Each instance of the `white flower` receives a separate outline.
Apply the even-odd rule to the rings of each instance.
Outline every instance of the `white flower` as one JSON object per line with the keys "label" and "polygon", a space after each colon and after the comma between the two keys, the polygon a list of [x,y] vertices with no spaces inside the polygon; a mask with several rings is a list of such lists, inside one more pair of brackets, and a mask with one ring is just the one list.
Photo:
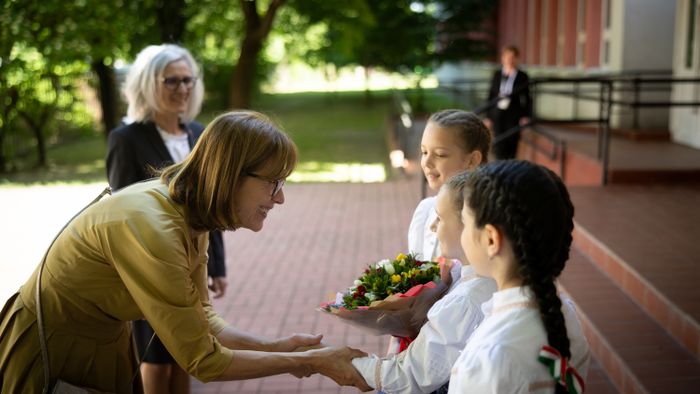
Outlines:
{"label": "white flower", "polygon": [[391,275],[395,274],[395,270],[393,264],[390,263],[384,266],[384,267],[386,271],[389,275]]}
{"label": "white flower", "polygon": [[387,259],[383,259],[376,263],[376,268],[382,268],[386,265],[391,264],[391,261]]}
{"label": "white flower", "polygon": [[366,297],[368,301],[372,302],[372,301],[376,300],[377,296],[373,293],[369,292],[365,294],[365,298]]}
{"label": "white flower", "polygon": [[386,259],[384,259],[378,262],[377,261],[376,267],[377,269],[382,268],[384,268],[386,272],[390,275],[393,275],[395,272],[395,270],[391,261],[392,260]]}
{"label": "white flower", "polygon": [[357,286],[363,285],[362,284],[362,282],[358,279],[357,279],[354,281],[354,285]]}

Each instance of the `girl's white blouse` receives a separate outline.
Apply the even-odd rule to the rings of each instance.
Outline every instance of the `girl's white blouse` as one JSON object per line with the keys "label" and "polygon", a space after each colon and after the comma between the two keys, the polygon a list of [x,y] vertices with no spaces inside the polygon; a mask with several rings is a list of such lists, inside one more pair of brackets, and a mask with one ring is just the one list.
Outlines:
{"label": "girl's white blouse", "polygon": [[[450,378],[449,393],[554,393],[554,382],[546,367],[537,360],[540,349],[547,344],[547,336],[533,294],[528,287],[516,287],[497,292],[482,308],[485,317],[483,322],[473,334],[452,369]],[[568,336],[570,340],[571,364],[585,380],[590,360],[590,351],[579,324],[572,301],[562,296],[562,309],[565,319]]]}
{"label": "girl's white blouse", "polygon": [[381,359],[375,355],[353,359],[353,364],[365,379],[369,386],[388,393],[429,393],[437,389],[448,381],[451,367],[456,360],[471,334],[482,320],[483,316],[480,306],[489,299],[497,288],[493,280],[476,276],[471,266],[462,266],[460,279],[443,298],[435,303],[428,312],[428,322],[422,327],[418,336],[405,351],[392,355],[385,359]]}
{"label": "girl's white blouse", "polygon": [[432,261],[440,255],[440,250],[436,234],[430,228],[437,216],[435,209],[436,201],[436,197],[429,197],[422,200],[415,209],[409,228],[408,235],[408,247],[410,253],[418,255],[419,259],[428,261]]}

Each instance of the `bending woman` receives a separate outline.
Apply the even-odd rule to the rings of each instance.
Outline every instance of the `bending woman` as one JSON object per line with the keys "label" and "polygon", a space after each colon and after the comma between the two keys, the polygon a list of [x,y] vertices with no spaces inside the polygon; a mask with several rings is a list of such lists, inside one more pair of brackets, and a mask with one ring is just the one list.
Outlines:
{"label": "bending woman", "polygon": [[[137,363],[130,339],[129,321],[144,318],[150,323],[167,349],[182,368],[201,381],[246,379],[288,373],[301,377],[318,372],[330,377],[340,384],[365,386],[349,360],[364,353],[348,348],[323,348],[302,352],[293,352],[301,347],[319,345],[320,336],[294,334],[288,337],[272,340],[241,331],[229,325],[213,311],[208,297],[206,272],[208,232],[212,230],[261,229],[270,210],[285,201],[282,186],[296,164],[296,149],[292,141],[263,115],[247,111],[222,114],[207,127],[190,155],[182,162],[165,169],[159,178],[134,184],[86,209],[61,233],[48,254],[41,283],[43,317],[51,370],[50,385],[58,379],[103,391],[132,392],[131,378]],[[44,380],[34,297],[38,271],[8,300],[0,315],[0,392],[41,392]]]}

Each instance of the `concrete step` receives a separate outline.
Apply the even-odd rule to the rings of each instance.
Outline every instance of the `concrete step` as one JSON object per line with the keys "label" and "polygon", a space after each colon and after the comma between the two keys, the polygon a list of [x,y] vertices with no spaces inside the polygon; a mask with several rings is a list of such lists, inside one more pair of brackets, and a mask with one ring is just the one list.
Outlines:
{"label": "concrete step", "polygon": [[696,390],[700,383],[700,363],[697,358],[670,336],[663,328],[632,300],[606,275],[575,246],[567,267],[561,277],[559,285],[576,303],[583,330],[589,342],[593,355],[599,362],[602,369],[620,393],[687,393]]}

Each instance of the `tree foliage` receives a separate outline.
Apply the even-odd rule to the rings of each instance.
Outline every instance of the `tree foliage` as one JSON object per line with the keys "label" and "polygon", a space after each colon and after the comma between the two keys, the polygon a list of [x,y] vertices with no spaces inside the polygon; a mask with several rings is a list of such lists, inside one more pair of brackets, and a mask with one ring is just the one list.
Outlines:
{"label": "tree foliage", "polygon": [[377,68],[409,74],[427,73],[438,61],[468,57],[479,58],[493,51],[492,28],[483,22],[493,14],[496,0],[381,0],[347,0],[340,2],[321,0],[117,0],[75,0],[67,2],[56,0],[7,0],[0,5],[0,160],[0,172],[7,169],[9,150],[6,145],[8,135],[19,130],[31,130],[39,152],[40,164],[45,164],[45,143],[49,130],[58,130],[60,122],[72,117],[71,113],[85,113],[84,100],[80,93],[87,82],[94,87],[100,100],[105,130],[110,131],[119,118],[117,89],[113,64],[118,59],[129,61],[146,45],[164,42],[176,42],[188,47],[210,75],[207,90],[220,90],[222,96],[228,96],[228,105],[235,108],[248,107],[252,93],[261,79],[274,66],[264,54],[271,35],[284,42],[287,56],[302,60],[315,67],[334,67],[361,66],[368,70]]}

